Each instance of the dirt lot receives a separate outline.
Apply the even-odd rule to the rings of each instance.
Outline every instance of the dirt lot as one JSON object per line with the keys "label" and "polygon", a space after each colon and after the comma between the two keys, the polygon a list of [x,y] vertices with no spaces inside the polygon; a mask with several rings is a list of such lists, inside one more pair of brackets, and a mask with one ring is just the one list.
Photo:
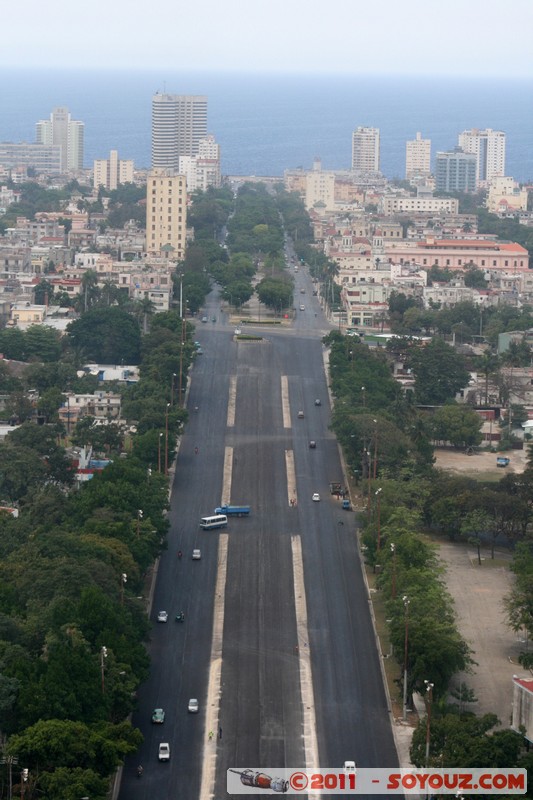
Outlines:
{"label": "dirt lot", "polygon": [[510,451],[500,454],[510,458],[510,463],[508,467],[502,468],[496,466],[496,459],[498,454],[485,451],[478,452],[471,455],[450,449],[437,449],[435,451],[435,467],[455,473],[469,474],[478,479],[485,479],[500,480],[507,472],[520,473],[524,471],[527,459],[527,449]]}

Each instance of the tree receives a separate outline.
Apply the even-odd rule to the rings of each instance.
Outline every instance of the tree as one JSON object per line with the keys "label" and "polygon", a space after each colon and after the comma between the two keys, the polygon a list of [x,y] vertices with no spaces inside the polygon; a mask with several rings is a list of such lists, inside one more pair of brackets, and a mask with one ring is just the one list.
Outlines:
{"label": "tree", "polygon": [[456,404],[449,404],[435,410],[429,421],[429,428],[432,438],[436,441],[449,442],[455,447],[466,448],[479,445],[482,440],[481,428],[484,420],[474,411],[469,406]]}
{"label": "tree", "polygon": [[463,357],[441,339],[436,338],[424,347],[419,348],[410,352],[409,363],[415,373],[415,392],[417,401],[422,404],[434,405],[441,404],[454,398],[458,391],[467,386],[470,376]]}
{"label": "tree", "polygon": [[140,356],[140,330],[138,324],[132,316],[122,309],[117,307],[100,308],[92,309],[67,326],[67,335],[69,344],[77,350],[84,358],[103,364],[137,364]]}

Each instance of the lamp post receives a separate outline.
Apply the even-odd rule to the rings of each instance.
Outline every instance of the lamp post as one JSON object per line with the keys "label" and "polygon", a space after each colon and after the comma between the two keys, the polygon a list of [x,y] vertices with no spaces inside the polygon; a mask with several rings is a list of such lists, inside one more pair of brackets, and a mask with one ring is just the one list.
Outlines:
{"label": "lamp post", "polygon": [[377,419],[374,419],[374,455],[373,474],[373,478],[375,481],[377,474],[378,447],[377,424]]}
{"label": "lamp post", "polygon": [[405,624],[404,647],[404,666],[403,689],[403,720],[406,721],[407,717],[407,686],[408,664],[408,635],[409,613],[409,598],[405,594],[402,599],[403,599],[405,614]]}
{"label": "lamp post", "polygon": [[175,404],[174,403],[174,390],[175,380],[177,376],[177,374],[176,373],[172,373],[171,382],[171,405]]}
{"label": "lamp post", "polygon": [[161,440],[163,436],[162,432],[159,433],[158,444],[158,471],[161,472]]}
{"label": "lamp post", "polygon": [[396,552],[395,543],[391,543],[390,548],[392,556],[392,598],[395,599],[396,597]]}
{"label": "lamp post", "polygon": [[101,679],[101,686],[102,694],[106,693],[105,692],[105,660],[107,657],[107,648],[104,646],[102,646],[100,652],[100,657]]}
{"label": "lamp post", "polygon": [[381,541],[380,518],[380,498],[382,489],[381,487],[374,493],[377,498],[377,555],[380,551]]}
{"label": "lamp post", "polygon": [[179,374],[178,395],[179,393],[179,406],[182,407],[182,393],[183,371],[183,353],[184,341],[183,330],[182,333],[182,338],[180,348]]}
{"label": "lamp post", "polygon": [[424,682],[426,686],[427,700],[427,711],[426,734],[426,745],[425,756],[426,768],[429,764],[430,738],[431,711],[432,703],[432,695],[434,684],[426,680]]}
{"label": "lamp post", "polygon": [[121,574],[120,585],[120,593],[121,605],[125,604],[124,603],[124,589],[125,585],[127,582],[127,576],[126,572]]}
{"label": "lamp post", "polygon": [[166,407],[165,416],[165,475],[168,475],[168,418],[170,403],[167,403]]}
{"label": "lamp post", "polygon": [[140,508],[137,512],[137,538],[139,538],[140,534],[140,525],[141,521],[143,518],[143,512]]}
{"label": "lamp post", "polygon": [[366,407],[366,401],[365,386],[363,386],[361,387],[362,397],[363,407]]}

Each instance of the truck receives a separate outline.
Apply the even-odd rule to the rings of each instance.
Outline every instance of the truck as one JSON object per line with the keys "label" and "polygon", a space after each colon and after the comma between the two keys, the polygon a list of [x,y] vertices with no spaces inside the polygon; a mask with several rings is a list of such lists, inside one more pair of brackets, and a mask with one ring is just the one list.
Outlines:
{"label": "truck", "polygon": [[496,461],[497,467],[507,467],[510,463],[510,458],[506,457],[497,457]]}
{"label": "truck", "polygon": [[339,497],[345,497],[348,493],[346,489],[341,482],[330,482],[329,486],[330,488],[330,493]]}
{"label": "truck", "polygon": [[215,508],[214,513],[218,515],[219,514],[224,514],[227,516],[248,516],[251,511],[251,507],[248,505],[222,505],[219,507]]}

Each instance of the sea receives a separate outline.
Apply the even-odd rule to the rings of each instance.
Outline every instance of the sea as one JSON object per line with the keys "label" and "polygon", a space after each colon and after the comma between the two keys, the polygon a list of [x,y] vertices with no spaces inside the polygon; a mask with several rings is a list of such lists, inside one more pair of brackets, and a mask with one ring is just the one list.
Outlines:
{"label": "sea", "polygon": [[133,159],[137,169],[150,167],[151,127],[151,98],[156,91],[178,94],[200,94],[208,96],[208,132],[213,134],[221,147],[222,174],[236,176],[283,176],[285,169],[311,169],[315,158],[320,158],[324,170],[350,169],[352,132],[358,125],[380,128],[382,173],[389,179],[405,177],[405,143],[419,132],[432,143],[432,165],[437,151],[451,149],[458,144],[458,133],[470,128],[502,130],[506,133],[506,174],[521,182],[533,182],[533,80],[388,75],[384,76],[329,74],[284,75],[273,73],[187,72],[18,70],[3,69],[0,85],[0,142],[35,142],[35,122],[48,118],[54,106],[67,106],[73,119],[85,122],[85,167],[91,167],[94,159],[108,157],[110,149],[118,149],[120,159]]}

